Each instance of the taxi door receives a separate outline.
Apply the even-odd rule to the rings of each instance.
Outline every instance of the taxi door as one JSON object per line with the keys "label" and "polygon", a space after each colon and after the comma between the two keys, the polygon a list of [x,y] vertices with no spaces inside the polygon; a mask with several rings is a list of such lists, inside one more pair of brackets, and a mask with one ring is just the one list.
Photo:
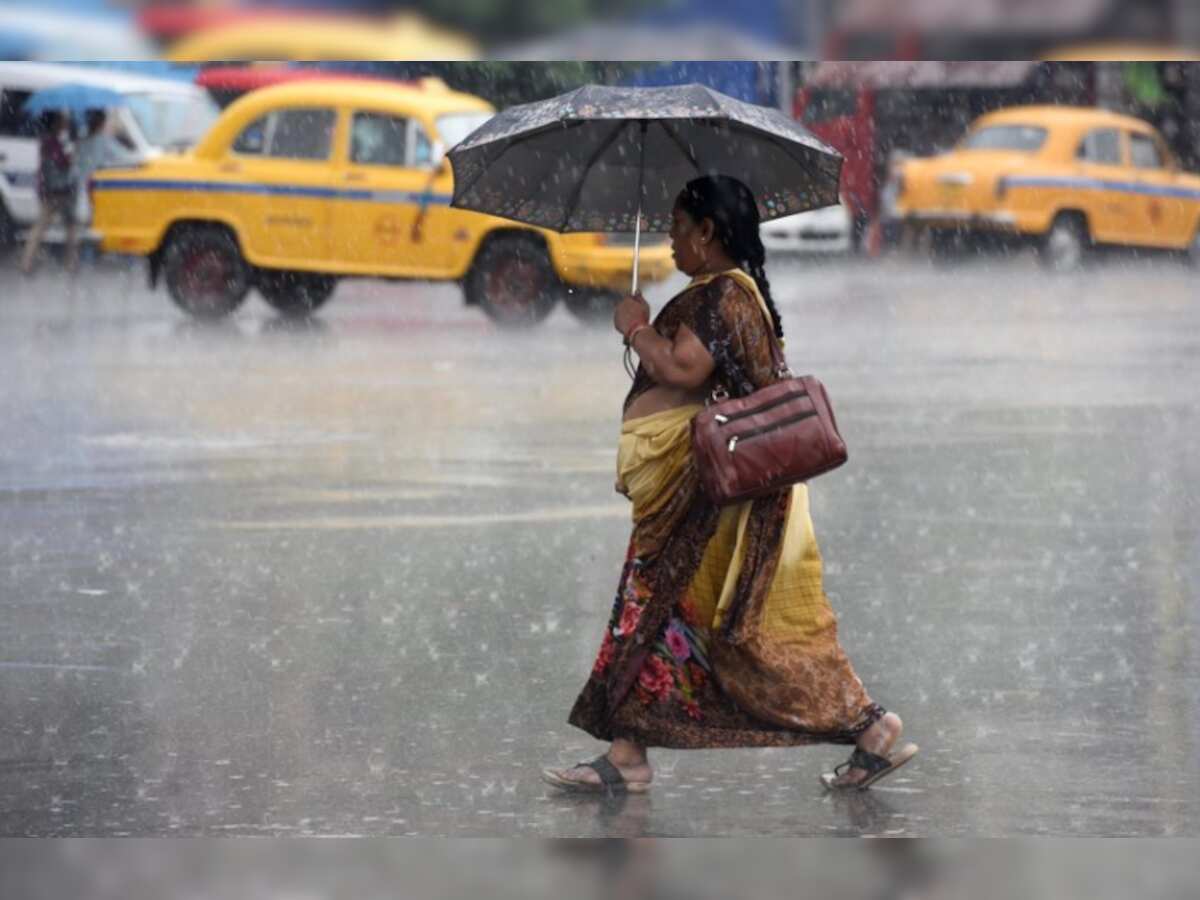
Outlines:
{"label": "taxi door", "polygon": [[1081,142],[1076,155],[1077,171],[1084,180],[1085,187],[1081,189],[1080,203],[1086,208],[1093,239],[1105,243],[1125,243],[1137,234],[1136,214],[1137,196],[1132,190],[1131,177],[1126,160],[1126,150],[1122,132],[1116,128],[1096,128],[1087,133]]}
{"label": "taxi door", "polygon": [[1131,159],[1142,192],[1141,197],[1142,214],[1148,242],[1161,247],[1184,247],[1190,242],[1190,203],[1179,190],[1178,173],[1166,148],[1156,136],[1147,133],[1129,132]]}
{"label": "taxi door", "polygon": [[445,245],[430,238],[428,224],[422,213],[425,199],[436,177],[432,145],[415,119],[391,112],[351,109],[345,155],[338,176],[338,199],[335,205],[333,251],[341,265],[358,272],[413,277],[434,277],[444,269]]}
{"label": "taxi door", "polygon": [[298,107],[273,110],[248,125],[236,138],[225,157],[216,164],[220,187],[212,202],[237,221],[246,254],[257,264],[280,268],[311,268],[328,260],[329,248],[331,159],[337,131],[337,110],[320,107]]}

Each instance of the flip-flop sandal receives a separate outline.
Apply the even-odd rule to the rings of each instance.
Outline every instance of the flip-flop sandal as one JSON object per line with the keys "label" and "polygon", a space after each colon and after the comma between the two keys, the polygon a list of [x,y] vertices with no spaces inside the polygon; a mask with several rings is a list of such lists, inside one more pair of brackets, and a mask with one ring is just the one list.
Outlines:
{"label": "flip-flop sandal", "polygon": [[[856,790],[866,790],[870,785],[892,773],[911,760],[918,752],[918,745],[909,743],[885,757],[859,749],[855,750],[847,761],[836,767],[832,773],[823,773],[820,777],[821,782],[826,789],[832,792],[838,792]],[[857,783],[837,784],[836,780],[844,771],[851,768],[860,768],[868,772],[867,777]]]}
{"label": "flip-flop sandal", "polygon": [[649,790],[650,782],[627,782],[616,767],[604,754],[593,760],[579,763],[577,767],[587,767],[593,769],[601,779],[599,783],[584,782],[562,777],[557,770],[547,769],[542,770],[542,777],[545,782],[568,792],[612,795],[626,793],[643,793]]}

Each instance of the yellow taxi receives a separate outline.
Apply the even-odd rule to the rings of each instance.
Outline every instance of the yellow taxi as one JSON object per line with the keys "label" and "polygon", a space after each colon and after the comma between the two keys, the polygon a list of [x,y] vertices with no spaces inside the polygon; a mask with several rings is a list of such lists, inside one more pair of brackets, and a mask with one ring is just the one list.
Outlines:
{"label": "yellow taxi", "polygon": [[468,36],[432,25],[420,16],[411,13],[375,18],[337,14],[306,15],[267,10],[253,10],[201,27],[172,44],[165,55],[169,61],[183,63],[242,60],[473,60],[479,57],[478,44]]}
{"label": "yellow taxi", "polygon": [[1049,106],[1008,108],[977,118],[955,150],[937,157],[908,160],[899,167],[895,185],[895,215],[908,225],[931,232],[935,240],[966,232],[1004,233],[1036,241],[1048,266],[1063,270],[1077,266],[1094,244],[1105,244],[1183,250],[1200,257],[1200,177],[1182,172],[1158,131],[1142,120],[1099,109]]}
{"label": "yellow taxi", "polygon": [[[327,301],[342,276],[461,281],[467,304],[477,305],[501,325],[531,324],[544,318],[560,298],[583,320],[606,317],[632,276],[633,254],[629,236],[555,233],[452,207],[453,175],[443,152],[488,119],[494,111],[483,99],[450,90],[434,79],[416,86],[330,77],[262,88],[232,103],[190,153],[157,158],[137,169],[101,171],[90,182],[96,228],[105,251],[148,257],[152,285],[161,277],[173,301],[197,317],[219,317],[233,311],[253,288],[280,313],[303,316]],[[662,280],[674,271],[668,245],[661,236],[643,243],[638,274],[647,282]]]}

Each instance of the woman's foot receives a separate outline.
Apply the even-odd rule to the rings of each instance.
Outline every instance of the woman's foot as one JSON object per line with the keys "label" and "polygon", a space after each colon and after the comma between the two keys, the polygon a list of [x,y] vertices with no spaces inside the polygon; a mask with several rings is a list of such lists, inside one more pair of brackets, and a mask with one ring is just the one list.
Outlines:
{"label": "woman's foot", "polygon": [[[899,716],[894,713],[887,713],[863,733],[857,743],[859,749],[881,757],[887,758],[898,741],[903,731],[903,723]],[[850,787],[860,784],[872,775],[867,770],[859,767],[851,767],[827,783],[830,788],[837,789]]]}
{"label": "woman's foot", "polygon": [[[620,747],[615,743],[602,758],[612,765],[628,787],[643,790],[648,788],[653,779],[653,771],[644,750],[634,749],[630,746]],[[584,789],[593,788],[598,791],[603,789],[604,782],[599,772],[591,766],[583,764],[577,766],[561,769],[547,769],[544,773],[546,780],[560,787],[567,788],[571,785],[577,785]]]}

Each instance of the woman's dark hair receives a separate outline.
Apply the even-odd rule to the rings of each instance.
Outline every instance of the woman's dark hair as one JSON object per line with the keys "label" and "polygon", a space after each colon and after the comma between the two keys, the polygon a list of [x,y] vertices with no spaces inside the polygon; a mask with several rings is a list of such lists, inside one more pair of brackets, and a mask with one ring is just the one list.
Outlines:
{"label": "woman's dark hair", "polygon": [[759,232],[760,218],[756,201],[750,189],[738,179],[722,175],[709,175],[689,181],[679,195],[678,204],[696,223],[710,217],[715,227],[715,235],[731,258],[754,279],[773,318],[775,334],[782,340],[783,332],[781,318],[771,295],[769,283],[764,270],[765,252]]}

